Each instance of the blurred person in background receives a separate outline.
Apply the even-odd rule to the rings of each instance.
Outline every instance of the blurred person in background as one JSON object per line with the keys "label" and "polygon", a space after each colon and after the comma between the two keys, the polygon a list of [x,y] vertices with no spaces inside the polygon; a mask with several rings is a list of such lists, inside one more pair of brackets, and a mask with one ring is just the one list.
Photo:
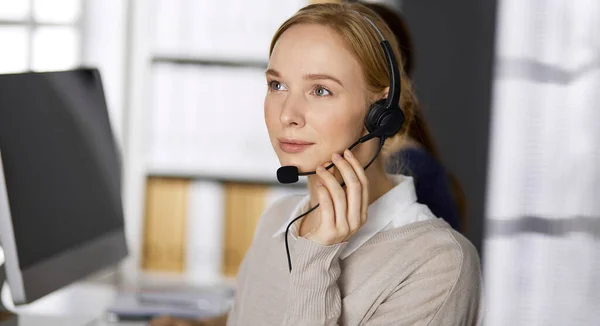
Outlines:
{"label": "blurred person in background", "polygon": [[[420,203],[427,205],[436,216],[444,218],[455,230],[465,233],[466,229],[466,203],[464,193],[456,177],[447,171],[442,163],[441,157],[422,111],[415,105],[414,116],[405,141],[402,146],[388,166],[388,172],[409,175],[414,178],[417,198]],[[402,14],[384,4],[376,3],[361,3],[375,12],[384,20],[396,37],[402,54],[404,70],[411,80],[414,67],[414,44],[408,26]]]}
{"label": "blurred person in background", "polygon": [[[308,177],[308,196],[286,196],[268,207],[260,218],[252,244],[245,256],[238,273],[234,305],[229,314],[210,321],[187,321],[164,317],[153,320],[150,325],[357,325],[361,324],[386,325],[475,325],[481,322],[479,256],[473,245],[443,219],[435,216],[426,205],[418,203],[412,176],[387,174],[387,161],[402,147],[413,117],[416,100],[409,80],[400,65],[400,101],[391,105],[393,110],[402,110],[406,120],[397,133],[380,141],[365,141],[350,151],[345,148],[368,133],[365,123],[370,104],[388,97],[390,82],[387,61],[380,45],[379,30],[390,44],[396,61],[403,62],[397,41],[388,27],[376,13],[361,4],[318,4],[306,6],[282,24],[273,38],[270,49],[264,110],[265,120],[271,142],[282,166],[296,166],[301,171],[318,171]],[[323,169],[333,163],[334,169]],[[286,256],[289,239],[290,255]],[[365,170],[368,161],[374,163]]]}

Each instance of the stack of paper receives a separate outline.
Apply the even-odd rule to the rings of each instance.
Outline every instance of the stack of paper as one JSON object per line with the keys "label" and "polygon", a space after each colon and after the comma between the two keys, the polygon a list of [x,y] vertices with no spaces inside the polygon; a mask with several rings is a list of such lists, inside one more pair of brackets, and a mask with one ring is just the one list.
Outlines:
{"label": "stack of paper", "polygon": [[232,291],[207,291],[205,292],[149,292],[121,293],[117,298],[112,306],[106,311],[107,319],[114,321],[149,320],[155,317],[167,315],[175,318],[196,319],[203,319],[218,316],[227,313],[231,306],[234,295]]}

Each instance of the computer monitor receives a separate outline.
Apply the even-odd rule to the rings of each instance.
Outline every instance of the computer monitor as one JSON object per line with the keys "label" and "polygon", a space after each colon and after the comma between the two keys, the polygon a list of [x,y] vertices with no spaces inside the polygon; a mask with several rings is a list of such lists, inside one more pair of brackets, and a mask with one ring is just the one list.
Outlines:
{"label": "computer monitor", "polygon": [[34,72],[0,75],[0,239],[5,258],[4,269],[15,305],[26,304],[107,267],[121,262],[127,255],[121,194],[121,172],[118,150],[109,120],[100,73],[95,68],[54,72]]}

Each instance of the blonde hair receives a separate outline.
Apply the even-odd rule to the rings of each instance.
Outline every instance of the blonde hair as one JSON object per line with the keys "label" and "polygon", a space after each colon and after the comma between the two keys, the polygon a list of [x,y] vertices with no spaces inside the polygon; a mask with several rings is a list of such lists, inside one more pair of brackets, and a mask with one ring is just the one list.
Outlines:
{"label": "blonde hair", "polygon": [[[270,45],[269,56],[272,52],[277,41],[286,30],[295,25],[304,24],[316,24],[329,27],[340,36],[361,67],[368,89],[373,95],[382,93],[385,88],[389,86],[390,77],[384,53],[380,45],[381,37],[365,17],[372,21],[391,45],[399,67],[401,84],[400,107],[405,116],[405,121],[401,130],[394,136],[387,139],[382,150],[382,154],[388,157],[399,150],[414,116],[414,112],[417,102],[411,83],[405,73],[401,63],[403,62],[396,38],[387,25],[375,12],[363,5],[356,3],[322,3],[308,5],[300,10],[281,25],[274,35]],[[379,98],[375,98],[370,100],[374,102]]]}

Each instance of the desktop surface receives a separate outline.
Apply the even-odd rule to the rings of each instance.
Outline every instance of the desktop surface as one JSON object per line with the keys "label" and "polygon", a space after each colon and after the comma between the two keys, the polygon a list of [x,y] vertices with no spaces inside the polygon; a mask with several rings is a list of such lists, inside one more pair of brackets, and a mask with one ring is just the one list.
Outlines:
{"label": "desktop surface", "polygon": [[190,293],[200,293],[210,289],[222,289],[226,291],[233,286],[233,279],[227,277],[214,279],[200,280],[191,280],[183,274],[166,274],[143,271],[138,268],[133,259],[129,259],[117,268],[109,268],[99,272],[84,280],[77,282],[52,293],[30,304],[15,306],[11,303],[9,293],[2,293],[3,301],[8,308],[16,313],[18,317],[12,320],[0,321],[0,326],[13,325],[23,326],[42,325],[53,326],[57,325],[110,326],[136,326],[147,325],[146,321],[113,321],[108,313],[111,307],[118,306],[120,301],[135,292],[151,294],[161,293],[172,294],[179,292],[182,294],[181,298],[185,299]]}
{"label": "desktop surface", "polygon": [[147,325],[147,322],[123,322],[115,323],[104,321],[98,318],[80,317],[70,317],[48,316],[20,315],[22,316],[14,316],[6,320],[0,321],[0,326],[38,326],[42,325],[47,326],[138,326]]}
{"label": "desktop surface", "polygon": [[69,317],[47,316],[23,315],[16,315],[0,321],[0,326],[37,326],[41,325],[48,326],[78,326],[97,325],[99,326],[103,324],[94,324],[95,322],[93,318],[85,317]]}

